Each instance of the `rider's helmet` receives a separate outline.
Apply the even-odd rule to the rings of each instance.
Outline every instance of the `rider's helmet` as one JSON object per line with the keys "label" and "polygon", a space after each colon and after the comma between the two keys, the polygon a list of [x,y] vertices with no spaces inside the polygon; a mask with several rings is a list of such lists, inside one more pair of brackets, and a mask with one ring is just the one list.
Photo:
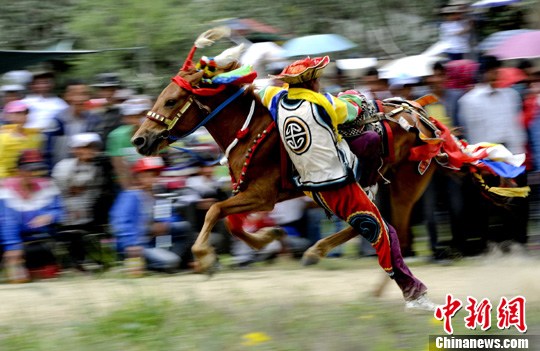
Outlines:
{"label": "rider's helmet", "polygon": [[296,61],[284,68],[282,72],[278,75],[271,75],[270,77],[281,80],[290,84],[298,84],[319,78],[322,74],[323,70],[330,62],[329,56],[320,57],[312,58],[308,57],[304,59]]}

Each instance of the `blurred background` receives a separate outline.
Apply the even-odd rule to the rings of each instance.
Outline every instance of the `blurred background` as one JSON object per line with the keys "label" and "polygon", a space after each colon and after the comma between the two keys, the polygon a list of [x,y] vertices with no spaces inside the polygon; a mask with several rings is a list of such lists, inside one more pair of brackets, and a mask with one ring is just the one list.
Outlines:
{"label": "blurred background", "polygon": [[[359,58],[376,58],[383,61],[422,53],[438,41],[439,24],[445,19],[439,11],[448,3],[443,1],[409,1],[405,3],[391,0],[354,2],[336,1],[331,3],[314,1],[292,3],[285,1],[275,1],[264,4],[247,1],[203,1],[113,2],[105,0],[91,1],[42,1],[25,0],[3,4],[0,19],[0,42],[2,71],[18,69],[45,59],[65,79],[72,77],[90,79],[97,73],[113,71],[120,73],[128,85],[156,93],[173,70],[177,68],[198,34],[212,26],[219,24],[229,25],[234,31],[233,40],[251,43],[272,42],[280,46],[290,39],[308,35],[333,33],[344,37],[355,45],[351,49],[332,53],[332,59]],[[540,6],[536,0],[510,1],[480,1],[478,6],[468,8],[466,17],[472,21],[471,44],[474,48],[485,38],[496,32],[519,29],[536,29],[540,27]],[[48,51],[47,55],[21,58],[5,50],[17,50]],[[368,63],[349,64],[345,69],[362,68]],[[216,46],[207,53],[218,52],[222,47]],[[459,3],[474,5],[472,1],[460,1]],[[98,52],[85,54],[82,50]],[[277,54],[269,48],[271,56]],[[54,51],[70,53],[63,55]]]}
{"label": "blurred background", "polygon": [[[224,156],[204,128],[153,158],[142,158],[129,141],[158,95],[178,70],[199,34],[220,24],[231,28],[232,36],[196,53],[210,57],[236,44],[247,44],[241,62],[257,69],[256,88],[277,84],[267,74],[276,74],[295,59],[329,54],[332,60],[321,80],[322,90],[333,94],[355,88],[372,100],[400,96],[411,100],[433,92],[442,102],[428,112],[461,133],[459,138],[474,139],[466,121],[474,111],[482,110],[482,141],[491,141],[492,131],[517,133],[504,140],[514,154],[527,154],[517,183],[532,187],[529,197],[515,201],[511,215],[474,196],[470,187],[438,173],[411,215],[411,245],[403,253],[412,269],[430,288],[430,295],[440,303],[448,292],[465,301],[468,295],[490,299],[495,308],[501,296],[526,296],[529,333],[540,333],[540,286],[538,282],[540,246],[540,0],[411,0],[317,1],[102,0],[0,1],[0,252],[2,256],[0,294],[0,350],[10,350],[96,350],[427,350],[429,334],[442,334],[442,324],[430,315],[403,315],[403,300],[397,287],[385,288],[386,276],[377,269],[375,253],[367,241],[357,238],[332,251],[319,267],[300,269],[299,260],[305,250],[319,239],[342,229],[347,224],[329,217],[306,197],[279,204],[272,212],[250,214],[243,226],[249,231],[279,225],[288,236],[258,253],[230,236],[222,221],[214,229],[211,242],[219,256],[218,274],[211,279],[199,272],[190,250],[210,205],[232,196],[229,169],[218,162]],[[470,106],[462,97],[487,83],[485,72],[492,71],[490,87],[507,97]],[[389,218],[388,188],[381,184],[377,201],[385,217]],[[459,333],[473,333],[462,324],[464,310],[454,319]],[[515,330],[492,329],[490,333],[516,334]],[[512,120],[511,127],[501,127],[504,120]]]}

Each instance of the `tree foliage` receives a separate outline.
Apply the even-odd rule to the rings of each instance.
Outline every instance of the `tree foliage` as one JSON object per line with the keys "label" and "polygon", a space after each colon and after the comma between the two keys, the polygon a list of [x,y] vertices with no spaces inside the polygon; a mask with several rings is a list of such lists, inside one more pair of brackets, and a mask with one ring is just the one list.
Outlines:
{"label": "tree foliage", "polygon": [[9,1],[3,0],[0,6],[0,48],[17,50],[36,49],[42,49],[57,42],[58,40],[70,38],[70,34],[65,25],[72,19],[73,0],[52,0],[48,1],[38,0],[31,0]]}
{"label": "tree foliage", "polygon": [[[97,73],[107,71],[118,71],[133,81],[153,85],[163,85],[162,77],[168,77],[180,66],[197,35],[226,18],[252,18],[280,29],[283,36],[295,36],[322,33],[339,33],[360,45],[355,55],[364,56],[390,57],[420,52],[436,39],[436,16],[433,9],[441,5],[441,0],[422,1],[380,0],[348,1],[342,0],[327,1],[315,0],[279,0],[255,2],[251,0],[67,0],[19,0],[11,2],[3,1],[0,13],[0,47],[6,49],[42,49],[64,39],[73,40],[77,49],[100,49],[141,47],[141,49],[110,51],[98,54],[80,56],[70,62],[72,66],[70,74],[88,79]],[[200,54],[211,55],[231,44],[222,43],[214,48],[206,49]]]}

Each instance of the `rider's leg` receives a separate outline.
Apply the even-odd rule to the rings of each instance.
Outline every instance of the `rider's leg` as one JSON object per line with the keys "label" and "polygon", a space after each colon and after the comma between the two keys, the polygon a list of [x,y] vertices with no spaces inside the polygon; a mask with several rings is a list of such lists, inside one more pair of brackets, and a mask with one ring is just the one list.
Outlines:
{"label": "rider's leg", "polygon": [[370,186],[375,184],[378,174],[378,169],[381,163],[381,158],[380,147],[381,139],[378,133],[374,131],[365,131],[357,137],[346,139],[349,145],[351,150],[358,158],[361,165],[361,169],[362,171],[360,183],[363,186]]}
{"label": "rider's leg", "polygon": [[427,290],[426,286],[413,275],[403,260],[400,250],[399,242],[394,228],[390,226],[386,226],[376,206],[369,200],[364,192],[357,183],[350,183],[336,190],[323,191],[317,192],[312,194],[314,199],[324,207],[349,223],[354,229],[368,240],[374,247],[379,257],[379,264],[388,272],[387,267],[392,266],[393,277],[403,293],[404,298],[408,300],[416,298],[421,295]]}
{"label": "rider's leg", "polygon": [[391,225],[387,224],[388,228],[388,233],[390,237],[391,252],[394,271],[394,279],[403,292],[403,295],[406,300],[411,300],[417,298],[426,292],[427,288],[419,279],[414,276],[404,261],[402,256],[399,242],[397,234],[395,230]]}
{"label": "rider's leg", "polygon": [[392,263],[389,238],[384,222],[376,206],[367,196],[358,183],[352,182],[336,189],[320,191],[312,193],[313,198],[319,205],[351,225],[355,231],[365,237],[372,245],[376,250],[379,260],[380,265],[387,273],[392,274]]}

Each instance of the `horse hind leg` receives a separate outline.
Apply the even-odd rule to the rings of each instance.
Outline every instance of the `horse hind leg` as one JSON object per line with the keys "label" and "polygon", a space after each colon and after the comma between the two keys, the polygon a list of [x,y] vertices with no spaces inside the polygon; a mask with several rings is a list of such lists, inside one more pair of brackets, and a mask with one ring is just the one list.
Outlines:
{"label": "horse hind leg", "polygon": [[414,205],[420,198],[429,184],[436,169],[432,164],[423,175],[419,174],[417,170],[417,164],[413,162],[406,162],[398,167],[395,172],[396,176],[391,181],[390,188],[391,222],[397,232],[403,256],[410,256],[414,254],[413,247],[413,238],[410,226],[410,219]]}
{"label": "horse hind leg", "polygon": [[303,254],[302,260],[302,264],[305,266],[317,264],[320,260],[326,256],[331,250],[340,245],[350,240],[359,234],[351,227],[349,226],[344,229],[336,233],[319,240]]}

